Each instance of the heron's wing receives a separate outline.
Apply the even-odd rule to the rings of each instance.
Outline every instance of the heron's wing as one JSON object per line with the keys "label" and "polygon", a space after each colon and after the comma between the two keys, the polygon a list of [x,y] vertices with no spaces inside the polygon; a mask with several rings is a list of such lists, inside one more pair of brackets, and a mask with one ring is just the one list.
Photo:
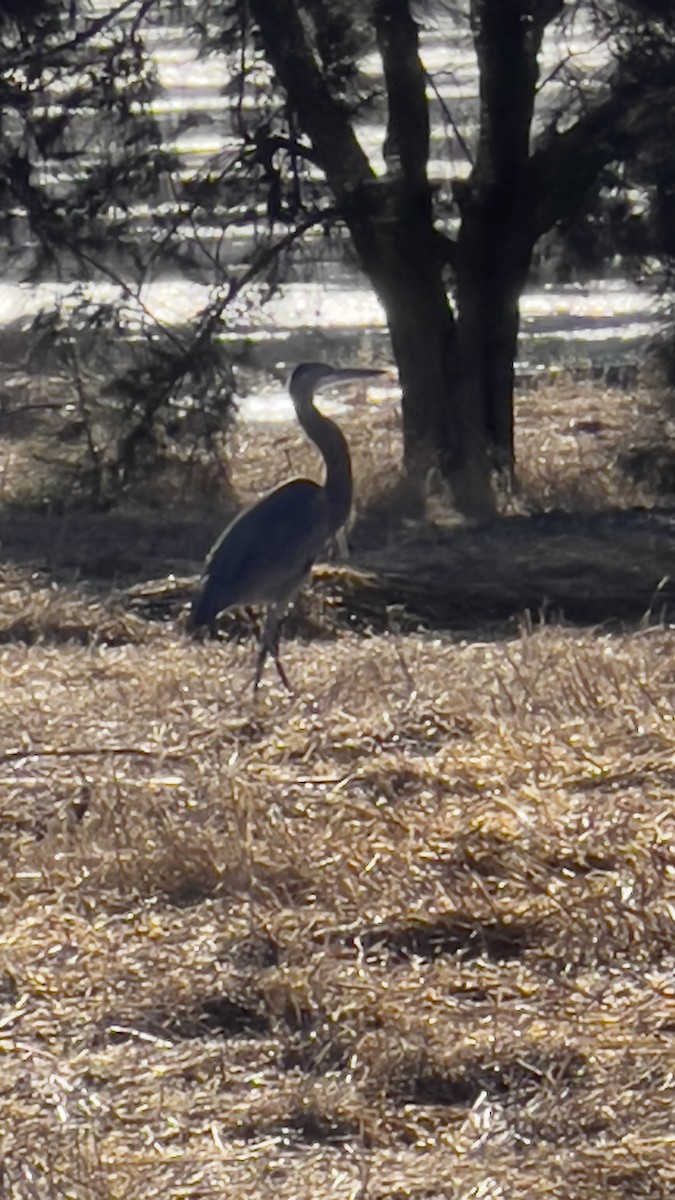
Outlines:
{"label": "heron's wing", "polygon": [[207,559],[201,584],[193,605],[191,623],[193,627],[210,623],[224,609],[235,604],[284,602],[291,597],[309,570],[328,533],[323,490],[311,480],[297,479],[281,486],[240,514],[226,529],[212,549]]}

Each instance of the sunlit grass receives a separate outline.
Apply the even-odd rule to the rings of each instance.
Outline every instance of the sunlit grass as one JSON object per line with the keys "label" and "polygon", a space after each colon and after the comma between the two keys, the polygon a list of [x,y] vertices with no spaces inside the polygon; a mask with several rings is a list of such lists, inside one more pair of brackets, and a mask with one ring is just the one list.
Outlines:
{"label": "sunlit grass", "polygon": [[[359,633],[347,623],[349,600],[328,602],[338,577],[319,573],[313,604],[301,608],[282,650],[295,695],[285,693],[270,666],[257,698],[252,695],[255,646],[235,622],[224,640],[194,645],[182,632],[179,597],[160,623],[128,610],[128,596],[16,566],[4,569],[0,594],[0,1004],[2,1193],[10,1199],[244,1198],[533,1197],[669,1195],[673,1189],[675,862],[675,632],[651,616],[625,627],[476,623],[460,635],[407,620],[401,605],[382,617],[386,585],[367,603],[353,590]],[[255,454],[237,481],[251,494],[273,483]],[[365,458],[364,504],[371,498],[372,464]],[[555,495],[532,466],[540,497]],[[381,459],[395,472],[396,442]]]}

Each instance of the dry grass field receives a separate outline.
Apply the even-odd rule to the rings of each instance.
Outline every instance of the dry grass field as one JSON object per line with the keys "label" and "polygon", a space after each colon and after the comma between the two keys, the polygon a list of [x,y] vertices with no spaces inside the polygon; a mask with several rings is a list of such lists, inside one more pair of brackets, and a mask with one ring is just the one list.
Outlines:
{"label": "dry grass field", "polygon": [[[515,612],[512,620],[456,625],[408,620],[400,597],[375,620],[350,623],[347,600],[331,606],[331,572],[291,629],[283,654],[296,694],[284,693],[271,667],[254,702],[252,639],[189,643],[176,604],[158,620],[129,605],[128,585],[196,565],[203,548],[186,523],[173,561],[162,542],[141,573],[112,513],[95,526],[120,570],[113,581],[94,576],[93,518],[72,519],[58,544],[51,525],[8,508],[1,524],[6,560],[0,586],[0,1189],[1,1200],[414,1200],[612,1200],[675,1195],[675,632],[658,614],[584,627]],[[629,484],[616,463],[635,409],[629,397],[574,400],[560,392],[523,401],[521,510],[557,507],[574,514],[650,502],[645,484]],[[373,558],[374,446],[395,471],[395,427],[380,413],[363,443],[354,433],[365,560]],[[235,465],[251,495],[264,485],[264,433]],[[393,534],[380,509],[380,560],[415,538],[405,523]],[[289,470],[302,467],[290,437]],[[587,562],[586,587],[598,590]]]}

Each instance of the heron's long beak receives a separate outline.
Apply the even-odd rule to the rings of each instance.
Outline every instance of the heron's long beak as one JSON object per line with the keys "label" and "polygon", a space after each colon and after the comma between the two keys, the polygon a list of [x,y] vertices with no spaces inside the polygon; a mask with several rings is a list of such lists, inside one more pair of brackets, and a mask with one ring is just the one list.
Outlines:
{"label": "heron's long beak", "polygon": [[337,368],[328,375],[323,378],[317,386],[321,388],[351,381],[380,377],[388,374],[387,370],[372,368]]}

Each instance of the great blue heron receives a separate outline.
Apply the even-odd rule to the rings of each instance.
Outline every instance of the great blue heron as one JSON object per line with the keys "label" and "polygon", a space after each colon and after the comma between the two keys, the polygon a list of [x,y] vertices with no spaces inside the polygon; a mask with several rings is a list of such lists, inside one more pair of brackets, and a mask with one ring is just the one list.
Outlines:
{"label": "great blue heron", "polygon": [[300,425],[321,452],[325,463],[324,486],[306,478],[296,478],[278,487],[233,519],[210,551],[188,621],[190,632],[205,626],[213,629],[217,615],[230,606],[256,604],[269,606],[256,664],[254,691],[258,687],[267,655],[273,655],[281,681],[291,691],[279,654],[280,627],[284,612],[328,538],[337,533],[348,519],[352,498],[351,460],[347,443],[338,425],[314,408],[314,393],[320,388],[384,374],[379,369],[337,368],[316,361],[299,364],[290,377],[289,390]]}

